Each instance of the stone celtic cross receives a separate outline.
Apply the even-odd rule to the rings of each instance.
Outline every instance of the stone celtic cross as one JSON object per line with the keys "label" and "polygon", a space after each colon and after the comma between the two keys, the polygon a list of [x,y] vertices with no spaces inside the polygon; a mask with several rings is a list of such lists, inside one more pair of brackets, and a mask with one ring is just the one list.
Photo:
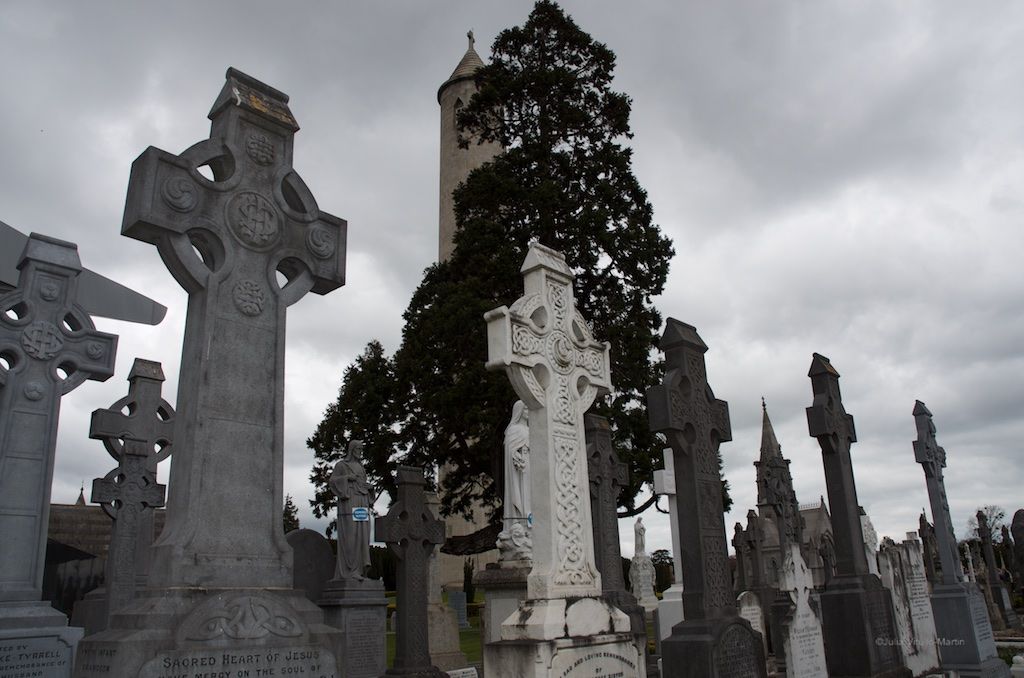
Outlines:
{"label": "stone celtic cross", "polygon": [[527,598],[538,599],[597,596],[601,593],[600,575],[595,565],[584,434],[583,415],[597,396],[611,390],[608,344],[595,341],[586,320],[576,310],[572,287],[573,275],[562,254],[538,243],[532,243],[522,267],[525,293],[510,308],[503,306],[484,315],[488,330],[488,370],[505,369],[516,393],[530,410],[530,447],[531,493],[535,522],[533,528],[533,567],[527,581]]}
{"label": "stone celtic cross", "polygon": [[[943,584],[963,583],[964,575],[952,524],[944,482],[944,474],[943,469],[946,465],[946,451],[936,443],[936,429],[932,420],[932,414],[923,402],[916,400],[913,412],[917,433],[917,440],[913,442],[915,459],[922,467],[924,471],[934,525],[927,535],[922,529],[922,542],[928,544],[928,535],[934,539],[941,565]],[[923,525],[927,524],[922,512]],[[930,563],[930,556],[925,562]]]}
{"label": "stone celtic cross", "polygon": [[234,69],[228,69],[225,85],[208,115],[212,121],[210,137],[176,156],[151,146],[133,162],[122,229],[124,235],[155,245],[174,278],[189,293],[175,429],[176,452],[171,462],[167,525],[154,546],[151,586],[292,586],[292,555],[281,526],[283,459],[283,392],[286,308],[310,292],[326,294],[344,283],[346,221],[320,211],[311,193],[292,167],[293,137],[298,128],[286,95]]}
{"label": "stone celtic cross", "polygon": [[612,445],[610,428],[607,418],[587,413],[585,421],[588,467],[595,550],[595,561],[602,578],[602,586],[605,593],[625,593],[626,589],[622,571],[617,511],[619,493],[628,485],[629,475],[628,466],[619,460]]}
{"label": "stone celtic cross", "polygon": [[20,272],[17,287],[0,298],[0,546],[0,601],[36,601],[40,600],[60,399],[88,379],[103,381],[112,376],[118,337],[95,330],[90,316],[76,304],[78,276],[82,270],[76,245],[32,233],[27,242],[18,267]]}
{"label": "stone celtic cross", "polygon": [[651,430],[665,435],[673,451],[677,502],[680,519],[680,557],[685,588],[683,598],[685,619],[704,619],[735,613],[728,559],[719,464],[719,444],[732,439],[727,402],[715,398],[707,381],[704,354],[708,349],[693,327],[669,317],[659,346],[666,355],[666,373],[662,384],[648,389],[647,397]]}
{"label": "stone celtic cross", "polygon": [[867,575],[869,571],[864,546],[864,540],[850,452],[851,444],[856,441],[854,418],[845,412],[839,387],[839,374],[832,366],[828,358],[814,352],[808,375],[812,382],[813,399],[811,407],[805,408],[810,436],[817,438],[821,448],[833,528],[836,559],[836,575]]}
{"label": "stone celtic cross", "polygon": [[397,598],[398,629],[394,667],[387,674],[445,677],[443,673],[431,666],[427,618],[429,558],[436,546],[444,542],[445,528],[443,521],[436,519],[427,508],[422,468],[399,466],[397,479],[398,497],[386,515],[376,521],[376,538],[387,543],[398,559],[397,574]]}

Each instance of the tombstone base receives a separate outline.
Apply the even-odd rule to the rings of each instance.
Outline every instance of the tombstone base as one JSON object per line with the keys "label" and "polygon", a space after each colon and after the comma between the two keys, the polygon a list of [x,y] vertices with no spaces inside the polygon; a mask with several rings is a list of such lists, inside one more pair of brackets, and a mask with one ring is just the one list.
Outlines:
{"label": "tombstone base", "polygon": [[1010,675],[1009,668],[998,656],[985,602],[981,592],[975,584],[964,583],[960,584],[939,584],[934,587],[931,598],[942,670],[947,671],[957,671],[963,678],[1006,678]]}
{"label": "tombstone base", "polygon": [[318,604],[323,611],[325,623],[343,634],[343,640],[337,655],[338,678],[376,678],[386,671],[386,629],[387,603],[382,580],[366,579],[360,581],[350,580],[332,580],[327,583]]}
{"label": "tombstone base", "polygon": [[656,653],[661,654],[661,643],[670,636],[674,626],[684,620],[684,611],[682,598],[683,588],[680,584],[674,584],[664,591],[658,605],[656,626],[657,630]]}
{"label": "tombstone base", "polygon": [[484,674],[488,676],[515,676],[519,678],[568,678],[599,675],[617,675],[626,678],[644,678],[648,672],[631,636],[629,618],[624,613],[600,598],[526,600],[502,623],[501,632],[502,640],[486,644],[484,648]]}
{"label": "tombstone base", "polygon": [[100,587],[89,592],[82,599],[75,602],[72,610],[71,623],[84,629],[85,635],[91,635],[107,629],[107,596],[105,587]]}
{"label": "tombstone base", "polygon": [[505,568],[496,563],[489,563],[485,569],[475,575],[475,584],[484,590],[485,605],[481,617],[481,642],[484,644],[501,640],[501,623],[518,609],[519,603],[526,598],[528,568]]}
{"label": "tombstone base", "polygon": [[613,591],[605,593],[603,597],[611,604],[626,614],[630,621],[630,631],[639,656],[642,660],[646,660],[648,665],[648,674],[654,674],[657,666],[656,659],[649,659],[647,649],[647,620],[648,616],[644,608],[638,604],[635,598],[629,593],[625,591]]}
{"label": "tombstone base", "polygon": [[834,678],[908,678],[912,675],[903,665],[889,591],[883,587],[879,578],[874,575],[857,576],[837,576],[830,581],[820,596],[821,614],[828,672]]}
{"label": "tombstone base", "polygon": [[13,602],[0,602],[0,676],[38,676],[42,678],[71,678],[76,646],[83,635],[83,629],[67,626],[67,617],[53,608],[45,601],[17,601]]}
{"label": "tombstone base", "polygon": [[141,589],[134,601],[112,615],[108,629],[85,638],[78,645],[74,678],[109,678],[113,676],[131,676],[135,678],[162,678],[199,673],[210,675],[235,675],[248,671],[255,675],[280,675],[293,674],[321,678],[339,678],[337,658],[344,652],[344,638],[341,632],[324,624],[322,611],[307,599],[303,592],[290,589],[222,588],[216,589],[177,588],[173,589]]}
{"label": "tombstone base", "polygon": [[671,635],[662,642],[662,675],[666,678],[767,678],[763,646],[760,634],[753,630],[746,620],[737,616],[728,618],[685,620],[673,627]]}

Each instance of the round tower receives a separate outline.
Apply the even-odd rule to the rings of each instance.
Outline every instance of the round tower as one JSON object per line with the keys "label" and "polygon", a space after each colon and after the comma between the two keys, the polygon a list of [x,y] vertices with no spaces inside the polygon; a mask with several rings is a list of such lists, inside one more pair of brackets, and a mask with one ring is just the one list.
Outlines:
{"label": "round tower", "polygon": [[468,31],[468,48],[449,78],[440,86],[437,96],[440,107],[440,174],[439,229],[439,261],[449,259],[453,249],[453,238],[456,226],[452,193],[473,169],[485,163],[500,152],[500,147],[497,143],[471,144],[466,150],[458,147],[458,132],[456,118],[459,109],[467,103],[475,92],[474,73],[484,64],[474,48],[473,32]]}

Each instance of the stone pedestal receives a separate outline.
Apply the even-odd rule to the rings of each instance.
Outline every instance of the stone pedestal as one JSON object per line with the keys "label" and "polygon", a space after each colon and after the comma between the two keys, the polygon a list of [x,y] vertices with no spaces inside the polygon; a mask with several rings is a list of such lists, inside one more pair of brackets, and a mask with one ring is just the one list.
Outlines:
{"label": "stone pedestal", "polygon": [[110,629],[91,636],[79,645],[74,674],[75,678],[107,678],[125,676],[144,678],[160,678],[204,672],[209,675],[236,675],[238,671],[249,670],[255,676],[257,668],[265,675],[306,675],[321,678],[338,678],[336,658],[344,654],[344,638],[340,632],[324,624],[322,611],[307,599],[302,591],[246,588],[216,589],[179,588],[139,590],[136,599],[112,615]]}
{"label": "stone pedestal", "polygon": [[903,665],[894,623],[890,594],[875,575],[839,576],[831,580],[820,598],[829,675],[834,678],[857,677],[888,678],[909,678],[910,672]]}
{"label": "stone pedestal", "polygon": [[660,645],[662,641],[671,635],[673,626],[684,620],[683,598],[683,586],[678,584],[674,584],[664,591],[657,607],[658,645],[656,652],[660,655]]}
{"label": "stone pedestal", "polygon": [[939,584],[932,589],[931,602],[939,648],[942,670],[955,671],[963,678],[1004,678],[1010,675],[1009,668],[998,656],[985,602],[977,585],[967,583]]}
{"label": "stone pedestal", "polygon": [[25,601],[21,602],[0,602],[0,676],[39,676],[43,678],[70,678],[73,666],[76,645],[83,635],[83,629],[67,626],[67,618],[45,601]]}
{"label": "stone pedestal", "polygon": [[654,612],[658,605],[658,600],[654,592],[655,574],[654,566],[650,556],[645,553],[637,553],[631,560],[630,577],[633,595],[636,599],[638,604],[648,613]]}
{"label": "stone pedestal", "polygon": [[481,617],[481,642],[484,644],[501,640],[501,623],[518,609],[519,603],[526,598],[526,581],[529,568],[504,568],[494,563],[487,565],[485,570],[475,575],[475,584],[484,590],[485,605]]}
{"label": "stone pedestal", "polygon": [[385,628],[387,612],[387,600],[384,594],[383,584],[380,580],[366,579],[361,582],[332,580],[326,586],[319,604],[324,614],[324,620],[329,626],[338,630],[344,636],[337,656],[339,678],[376,678],[384,673],[386,666]]}

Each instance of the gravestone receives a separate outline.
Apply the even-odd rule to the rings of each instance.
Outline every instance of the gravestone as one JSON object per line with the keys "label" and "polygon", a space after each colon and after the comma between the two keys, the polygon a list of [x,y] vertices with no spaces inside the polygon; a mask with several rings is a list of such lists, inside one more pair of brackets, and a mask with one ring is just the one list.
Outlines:
{"label": "gravestone", "polygon": [[863,544],[869,572],[877,576],[879,572],[877,557],[879,546],[879,541],[877,532],[874,527],[872,522],[862,507],[859,507],[860,518],[864,540]]}
{"label": "gravestone", "polygon": [[662,593],[662,597],[658,604],[657,612],[658,654],[661,655],[660,645],[671,633],[673,627],[684,619],[684,614],[682,598],[684,584],[682,574],[681,549],[679,539],[679,518],[676,492],[673,456],[671,448],[665,448],[663,452],[663,469],[655,471],[654,477],[655,493],[666,496],[668,502],[673,561],[673,584]]}
{"label": "gravestone", "polygon": [[532,569],[527,578],[527,597],[502,624],[501,640],[484,646],[484,674],[566,678],[601,673],[639,676],[646,673],[630,633],[629,617],[602,598],[601,576],[595,563],[583,416],[596,397],[610,390],[609,344],[594,341],[587,322],[576,309],[572,291],[573,274],[561,253],[533,242],[522,267],[525,294],[509,308],[503,306],[484,315],[488,330],[488,370],[504,370],[529,411],[531,500],[533,504]]}
{"label": "gravestone", "polygon": [[83,630],[67,626],[67,617],[40,599],[41,592],[60,399],[88,379],[103,381],[112,376],[118,337],[95,330],[90,316],[78,304],[78,277],[82,270],[76,245],[33,233],[26,243],[17,267],[20,272],[16,288],[0,297],[0,505],[0,675],[70,676],[76,644]]}
{"label": "gravestone", "polygon": [[[444,671],[465,667],[468,663],[460,645],[459,627],[455,610],[443,602],[438,552],[435,548],[429,555],[427,587],[427,624],[431,664]],[[434,516],[440,515],[440,501],[435,493],[428,492],[425,499],[427,510]]]}
{"label": "gravestone", "polygon": [[605,599],[629,616],[631,632],[640,657],[647,658],[647,635],[645,614],[634,595],[626,590],[623,576],[617,511],[618,499],[622,489],[628,486],[629,476],[628,466],[620,461],[613,447],[609,422],[606,418],[593,414],[586,414],[584,418],[588,470],[596,565],[601,577],[602,589]]}
{"label": "gravestone", "polygon": [[315,603],[321,600],[324,589],[335,572],[336,556],[328,540],[320,533],[311,529],[301,528],[287,532],[286,538],[294,553],[293,586],[296,590],[303,591],[308,599]]}
{"label": "gravestone", "polygon": [[850,450],[856,439],[853,417],[845,412],[839,387],[839,374],[826,357],[815,353],[808,375],[812,380],[813,404],[806,411],[810,436],[816,437],[821,448],[831,513],[836,555],[836,574],[826,585],[820,596],[828,669],[833,676],[889,677],[909,675],[895,641],[895,628],[890,595],[876,575],[870,573],[866,556]]}
{"label": "gravestone", "polygon": [[942,581],[932,587],[931,603],[939,647],[941,667],[944,671],[957,671],[962,676],[990,678],[1003,678],[1009,675],[1008,666],[998,657],[984,599],[976,584],[965,581],[951,520],[942,469],[946,466],[946,451],[936,442],[936,432],[931,413],[922,401],[916,401],[913,412],[918,437],[913,443],[915,459],[923,467],[934,524],[935,538],[942,571]]}
{"label": "gravestone", "polygon": [[736,567],[734,575],[734,590],[738,595],[748,590],[747,583],[747,574],[749,567],[749,557],[747,551],[747,547],[744,528],[740,522],[734,523],[734,533],[731,541],[734,551],[736,562]]}
{"label": "gravestone", "polygon": [[645,535],[646,529],[642,522],[642,517],[638,517],[634,525],[635,539],[635,552],[631,561],[630,574],[630,582],[632,591],[638,602],[646,612],[650,613],[657,608],[658,601],[654,591],[654,587],[656,574],[652,559],[646,552],[645,543]]}
{"label": "gravestone", "polygon": [[878,559],[881,579],[892,595],[899,647],[906,665],[915,676],[939,671],[939,659],[936,631],[920,544],[914,532],[907,532],[907,541],[897,544],[887,539],[878,554]]}
{"label": "gravestone", "polygon": [[464,591],[453,590],[448,592],[448,605],[454,611],[457,623],[458,629],[466,629],[471,628],[468,618],[467,599]]}
{"label": "gravestone", "polygon": [[929,523],[923,508],[919,518],[919,535],[922,546],[922,551],[927,581],[931,587],[937,584],[941,581],[940,573],[941,569],[941,565],[936,562],[938,559],[938,547],[936,541],[934,526]]}
{"label": "gravestone", "polygon": [[394,663],[384,676],[413,676],[417,678],[443,678],[445,673],[431,664],[427,611],[428,601],[429,557],[436,547],[444,541],[445,531],[443,522],[436,519],[427,507],[424,489],[425,483],[422,468],[399,466],[397,480],[398,496],[387,515],[377,521],[377,539],[386,542],[398,559],[396,580],[397,584],[396,613],[398,617]]}
{"label": "gravestone", "polygon": [[812,573],[806,564],[797,543],[789,542],[785,544],[779,586],[780,595],[788,599],[788,604],[781,606],[773,605],[773,611],[781,612],[773,619],[779,641],[776,647],[777,664],[780,656],[785,658],[785,675],[790,678],[830,678],[826,668],[826,659],[823,635],[818,606],[811,597],[814,590]]}
{"label": "gravestone", "polygon": [[1016,556],[1016,552],[1015,544],[1011,536],[1009,528],[1006,524],[1000,527],[1003,547],[1003,552],[1006,556],[1006,565],[1008,569],[1011,583],[1009,585],[1011,594],[1021,589],[1021,580],[1019,576],[1019,565]]}
{"label": "gravestone", "polygon": [[[79,647],[76,677],[85,678],[128,675],[149,678],[166,675],[169,667],[201,666],[210,674],[251,670],[335,677],[343,634],[323,623],[323,612],[293,588],[293,555],[282,528],[285,310],[309,292],[325,294],[344,284],[345,221],[321,211],[292,165],[293,137],[298,128],[285,94],[231,68],[210,112],[211,136],[178,156],[150,147],[132,164],[122,234],[152,244],[188,297],[174,433],[176,451],[171,462],[166,526],[154,546],[147,588],[111,620],[108,630],[89,637]],[[198,170],[203,166],[212,169],[212,180]]]}
{"label": "gravestone", "polygon": [[1024,587],[1024,509],[1019,509],[1014,513],[1010,528],[1013,538],[1014,559],[1016,563],[1017,568],[1015,572],[1021,587]]}
{"label": "gravestone", "polygon": [[737,596],[737,607],[739,616],[746,620],[750,625],[752,629],[761,635],[762,639],[762,644],[766,657],[768,652],[767,641],[767,628],[765,624],[765,617],[764,610],[758,595],[754,592],[749,590],[745,590]]}
{"label": "gravestone", "polygon": [[[74,606],[74,620],[80,620],[89,635],[107,628],[110,611],[121,607],[133,597],[136,588],[145,586],[154,531],[154,508],[164,505],[164,486],[155,484],[158,464],[170,455],[172,449],[174,409],[161,396],[164,375],[160,363],[136,358],[129,376],[129,393],[106,409],[97,409],[91,415],[90,438],[101,440],[109,454],[119,462],[119,467],[102,479],[94,479],[92,501],[103,505],[104,510],[113,520],[104,587],[90,592]],[[116,497],[128,490],[134,496]],[[111,504],[111,499],[119,499],[118,506]]]}
{"label": "gravestone", "polygon": [[1007,628],[1020,629],[1021,623],[1010,601],[1008,593],[999,576],[993,548],[991,527],[984,512],[979,510],[976,515],[979,535],[981,541],[982,551],[987,572],[987,584],[991,595],[1003,623]]}
{"label": "gravestone", "polygon": [[685,588],[683,598],[685,619],[673,627],[671,636],[662,642],[663,675],[670,678],[753,678],[766,676],[762,637],[737,612],[733,595],[727,551],[719,463],[719,442],[732,440],[727,402],[715,398],[707,379],[704,357],[707,347],[693,327],[669,317],[659,346],[666,355],[664,383],[648,389],[647,396],[651,431],[665,435],[672,448],[680,523],[679,527],[680,557]]}
{"label": "gravestone", "polygon": [[325,622],[343,633],[342,647],[336,654],[341,678],[377,678],[386,668],[385,630],[387,611],[387,601],[382,580],[368,578],[372,493],[362,462],[362,441],[354,440],[349,442],[347,454],[336,463],[329,481],[329,485],[338,502],[337,531],[337,555],[334,565],[334,577],[325,584],[318,603],[323,610]]}

